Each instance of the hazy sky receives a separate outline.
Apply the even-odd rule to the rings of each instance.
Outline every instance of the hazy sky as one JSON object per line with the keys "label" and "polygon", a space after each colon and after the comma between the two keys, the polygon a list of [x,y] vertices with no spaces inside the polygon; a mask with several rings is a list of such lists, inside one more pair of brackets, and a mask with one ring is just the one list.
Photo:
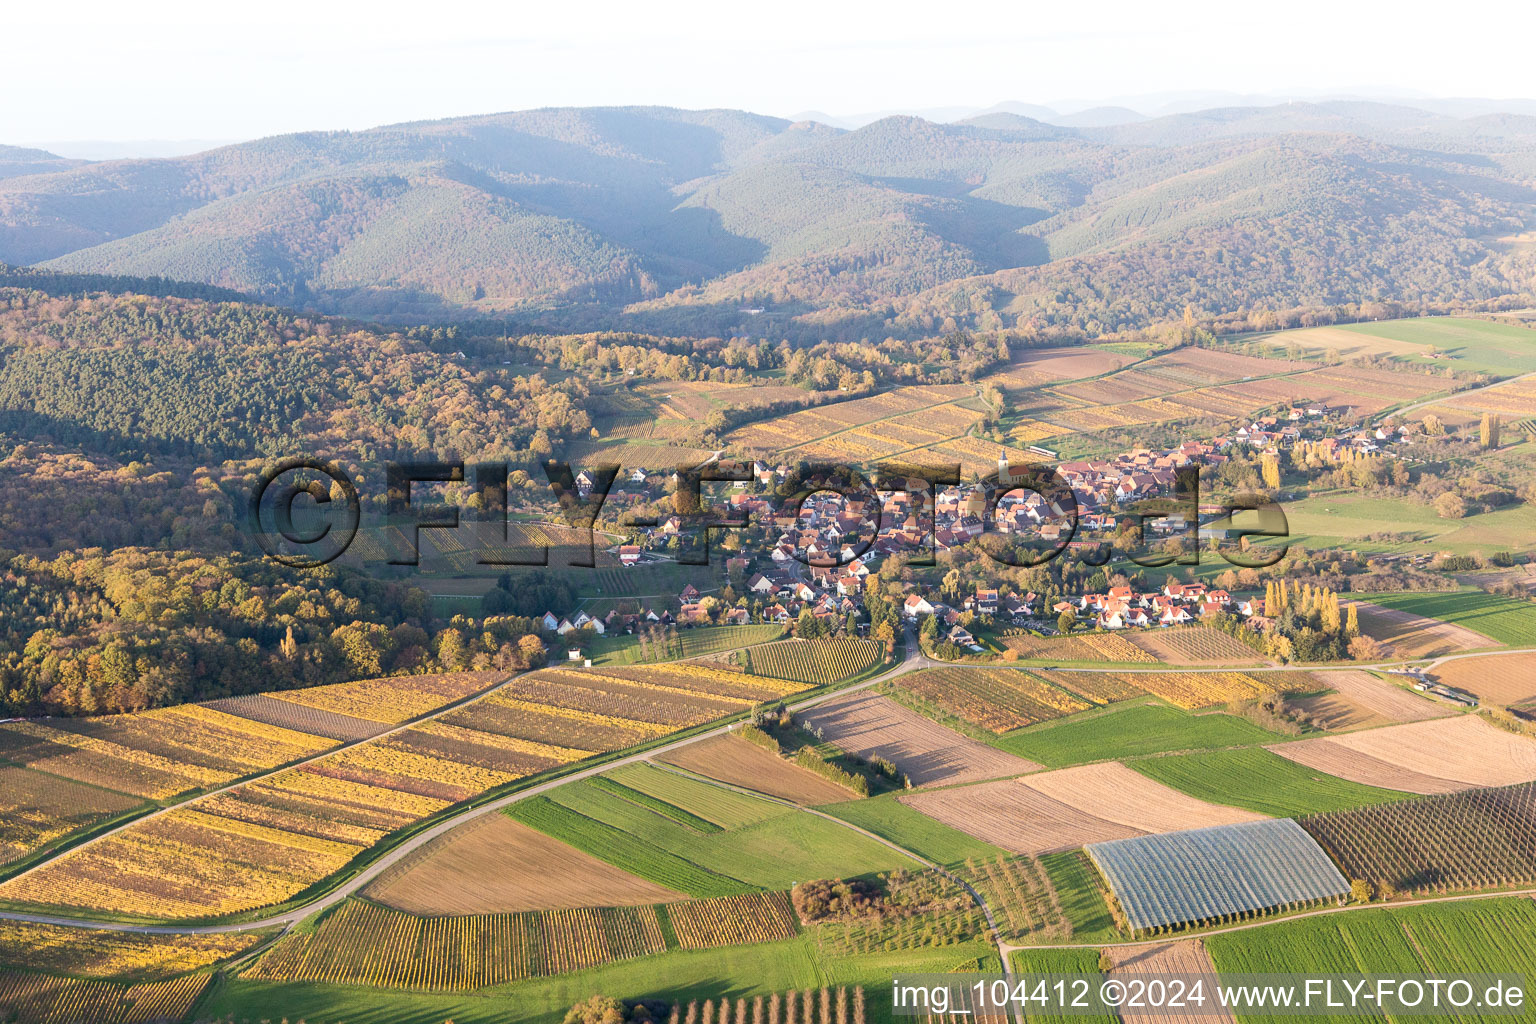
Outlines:
{"label": "hazy sky", "polygon": [[110,2],[8,4],[0,62],[0,142],[88,139],[234,139],[308,129],[362,128],[383,123],[541,106],[644,103],[732,107],[785,116],[813,108],[835,114],[1018,101],[1045,104],[1187,90],[1306,94],[1393,89],[1443,96],[1521,97],[1536,94],[1529,49],[1536,27],[1536,4],[1470,2],[1422,7],[1311,0],[1281,4],[1102,0],[1065,4],[802,0],[747,5],[724,2],[389,2]]}

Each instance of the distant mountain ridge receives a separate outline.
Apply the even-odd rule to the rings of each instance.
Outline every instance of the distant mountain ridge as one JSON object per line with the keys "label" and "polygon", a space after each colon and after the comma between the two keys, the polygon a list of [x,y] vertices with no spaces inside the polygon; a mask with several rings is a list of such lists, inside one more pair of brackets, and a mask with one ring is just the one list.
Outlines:
{"label": "distant mountain ridge", "polygon": [[1471,301],[1535,288],[1526,248],[1501,242],[1529,231],[1536,202],[1536,118],[1511,113],[1458,118],[1406,106],[1344,101],[1229,108],[1119,122],[1134,111],[1083,111],[1074,127],[1000,110],[954,124],[891,116],[853,131],[736,111],[657,108],[546,109],[264,139],[179,158],[82,163],[34,150],[0,147],[0,261],[73,272],[172,278],[224,287],[264,299],[360,316],[414,320],[514,312],[534,323],[716,333],[765,329],[742,309],[768,309],[776,332],[852,336],[887,331],[1038,325],[1117,331],[1178,315],[1186,304],[1215,309],[1393,300]]}

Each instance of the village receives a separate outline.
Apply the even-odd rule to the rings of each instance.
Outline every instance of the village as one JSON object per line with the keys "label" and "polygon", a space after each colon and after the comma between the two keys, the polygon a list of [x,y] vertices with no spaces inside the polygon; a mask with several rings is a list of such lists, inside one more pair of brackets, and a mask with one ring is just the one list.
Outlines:
{"label": "village", "polygon": [[[958,549],[989,533],[1058,546],[1067,556],[1099,548],[1138,504],[1175,495],[1180,470],[1196,467],[1215,471],[1238,452],[1254,460],[1305,441],[1334,461],[1351,456],[1390,457],[1390,446],[1407,436],[1408,427],[1343,428],[1328,407],[1312,404],[1254,420],[1227,435],[1165,449],[1138,449],[1107,459],[1062,462],[1055,470],[1071,491],[1076,504],[1007,486],[1024,476],[1011,470],[1005,450],[1001,451],[996,480],[930,490],[924,480],[911,480],[911,490],[879,490],[879,530],[875,531],[870,499],[823,490],[808,495],[797,511],[781,508],[774,491],[791,476],[790,465],[753,461],[749,481],[735,483],[708,503],[720,517],[744,524],[724,566],[730,603],[686,586],[668,604],[593,617],[585,612],[543,615],[545,628],[561,635],[586,628],[607,635],[664,627],[794,623],[806,612],[826,629],[869,630],[863,597],[868,576],[893,555],[909,557]],[[1255,632],[1268,627],[1263,598],[1236,599],[1226,590],[1171,579],[1159,589],[1138,591],[1126,585],[1069,597],[1046,606],[1039,595],[980,588],[951,604],[912,591],[900,603],[908,621],[935,617],[943,639],[972,654],[983,650],[969,626],[979,618],[990,626],[1056,633],[1066,614],[1082,629],[1112,630],[1169,628],[1224,615],[1245,620]],[[1184,504],[1179,509],[1139,519],[1149,541],[1196,537],[1202,543],[1227,536],[1224,507]],[[624,567],[669,560],[695,527],[682,515],[669,515],[650,525],[634,528],[629,540],[613,549]],[[635,467],[623,474],[609,499],[622,509],[655,488],[656,475]],[[590,489],[594,479],[584,472],[576,477],[577,488]]]}

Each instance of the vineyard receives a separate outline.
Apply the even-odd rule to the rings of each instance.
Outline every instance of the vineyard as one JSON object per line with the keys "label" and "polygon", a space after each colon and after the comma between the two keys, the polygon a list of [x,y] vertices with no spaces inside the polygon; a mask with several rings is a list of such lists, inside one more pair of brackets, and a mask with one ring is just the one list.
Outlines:
{"label": "vineyard", "polygon": [[[456,803],[520,778],[727,715],[804,688],[802,684],[684,664],[631,669],[547,670],[520,677],[474,705],[135,824],[92,845],[72,851],[0,885],[0,898],[21,903],[75,906],[156,920],[234,913],[280,903],[348,865],[360,852],[390,835]],[[441,703],[484,683],[463,673],[452,677],[404,677],[396,681]],[[363,689],[332,689],[322,701],[341,714],[387,713],[361,705],[369,698]],[[380,690],[389,715],[405,711],[398,686]]]}
{"label": "vineyard", "polygon": [[18,767],[0,767],[0,865],[8,864],[72,832],[142,805],[140,798],[91,786],[30,769]]}
{"label": "vineyard", "polygon": [[301,980],[440,991],[475,989],[521,979],[558,974],[663,951],[667,949],[656,907],[587,908],[470,916],[418,917],[360,901],[349,901],[310,930],[284,937],[246,972],[248,977],[284,981]]}
{"label": "vineyard", "polygon": [[932,870],[900,870],[881,875],[873,899],[863,908],[846,909],[829,914],[810,912],[801,887],[793,894],[803,914],[816,920],[816,943],[825,956],[840,957],[947,946],[982,939],[990,940],[990,930],[985,916],[970,893],[947,874]]}
{"label": "vineyard", "polygon": [[1195,626],[1139,632],[1130,635],[1131,642],[1145,649],[1159,661],[1169,664],[1191,663],[1254,662],[1263,660],[1254,649],[1221,631],[1205,626]]}
{"label": "vineyard", "polygon": [[461,672],[429,676],[388,677],[270,693],[271,697],[309,708],[391,725],[399,724],[484,690],[501,678],[500,674],[488,672]]}
{"label": "vineyard", "polygon": [[56,978],[6,970],[0,973],[0,1019],[25,1024],[148,1024],[155,1022],[174,1024],[184,1019],[212,978],[206,974],[191,975],[170,981],[139,984],[129,984]]}
{"label": "vineyard", "polygon": [[597,638],[592,649],[594,663],[606,665],[624,665],[692,658],[721,652],[773,640],[783,634],[782,628],[774,625],[739,626],[698,627],[675,631],[655,641],[636,635]]}
{"label": "vineyard", "polygon": [[1166,672],[1041,673],[1053,683],[1085,697],[1104,700],[1124,699],[1129,696],[1148,694],[1158,697],[1177,707],[1188,710],[1220,704],[1257,699],[1272,692],[1272,688],[1257,676],[1242,672]]}
{"label": "vineyard", "polygon": [[881,646],[873,641],[847,638],[816,640],[793,640],[753,647],[747,651],[749,672],[758,675],[796,681],[818,686],[832,683],[857,675],[878,663],[882,656]]}
{"label": "vineyard", "polygon": [[1132,929],[1139,933],[1156,933],[1201,923],[1243,920],[1270,910],[1308,906],[1345,895],[1350,887],[1317,843],[1291,818],[1259,821],[1090,844],[1086,851],[1105,876]]}
{"label": "vineyard", "polygon": [[1043,637],[1027,634],[1006,636],[1001,639],[1007,649],[1014,651],[1022,658],[1055,661],[1136,663],[1156,663],[1158,658],[1115,633],[1089,633],[1069,636]]}
{"label": "vineyard", "polygon": [[0,968],[12,968],[97,979],[132,977],[137,980],[160,980],[191,972],[237,956],[263,939],[262,932],[186,935],[150,935],[11,921],[0,922]]}
{"label": "vineyard", "polygon": [[706,949],[793,938],[799,928],[785,893],[758,893],[662,905],[529,911],[497,914],[420,917],[359,900],[349,901],[307,930],[284,937],[245,973],[250,978],[286,981],[302,980],[438,991],[472,990],[528,978],[551,976],[676,949]]}
{"label": "vineyard", "polygon": [[1458,891],[1536,882],[1536,783],[1501,788],[1472,790],[1318,815],[1302,819],[1302,826],[1331,854],[1350,878],[1364,879],[1378,886],[1414,893]]}
{"label": "vineyard", "polygon": [[681,949],[700,949],[756,943],[791,938],[799,931],[795,915],[785,892],[747,894],[672,904],[665,907]]}
{"label": "vineyard", "polygon": [[901,677],[896,685],[973,725],[999,733],[1088,709],[1093,706],[1023,670],[962,667],[947,667],[926,670]]}

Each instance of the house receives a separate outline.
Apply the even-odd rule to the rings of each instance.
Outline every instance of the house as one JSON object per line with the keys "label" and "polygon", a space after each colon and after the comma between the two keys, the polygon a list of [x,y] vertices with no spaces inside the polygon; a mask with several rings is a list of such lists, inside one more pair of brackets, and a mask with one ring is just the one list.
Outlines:
{"label": "house", "polygon": [[688,603],[682,605],[678,612],[677,621],[681,623],[695,623],[708,621],[708,617],[701,604],[697,603]]}
{"label": "house", "polygon": [[763,594],[771,593],[774,589],[774,582],[764,575],[759,573],[753,575],[747,582],[747,590],[754,593]]}
{"label": "house", "polygon": [[687,584],[679,594],[679,601],[684,604],[697,601],[700,596],[700,592],[691,584]]}
{"label": "house", "polygon": [[557,631],[561,621],[550,612],[546,611],[540,619],[540,625],[546,631]]}
{"label": "house", "polygon": [[619,549],[619,556],[621,565],[628,566],[636,564],[640,560],[641,548],[637,545],[622,545]]}
{"label": "house", "polygon": [[746,625],[750,620],[750,614],[747,608],[736,607],[731,609],[724,614],[721,621],[725,624],[734,625]]}
{"label": "house", "polygon": [[571,623],[569,619],[562,618],[559,622],[555,630],[558,634],[563,636],[571,632],[575,631],[576,627]]}
{"label": "house", "polygon": [[974,596],[975,608],[978,613],[988,615],[994,615],[998,607],[998,591],[994,590],[977,590]]}
{"label": "house", "polygon": [[918,615],[925,615],[934,613],[934,606],[919,595],[914,594],[908,596],[903,603],[903,612],[906,617],[915,619]]}
{"label": "house", "polygon": [[574,482],[578,491],[584,495],[592,490],[596,483],[596,479],[589,471],[584,469],[574,477]]}
{"label": "house", "polygon": [[1158,621],[1160,626],[1169,626],[1185,624],[1192,621],[1192,617],[1183,607],[1169,606],[1163,610]]}
{"label": "house", "polygon": [[788,612],[781,604],[774,604],[764,609],[763,614],[764,621],[781,624],[789,622],[790,617]]}
{"label": "house", "polygon": [[646,470],[642,467],[635,467],[630,473],[628,477],[628,481],[633,484],[643,484],[647,476]]}

